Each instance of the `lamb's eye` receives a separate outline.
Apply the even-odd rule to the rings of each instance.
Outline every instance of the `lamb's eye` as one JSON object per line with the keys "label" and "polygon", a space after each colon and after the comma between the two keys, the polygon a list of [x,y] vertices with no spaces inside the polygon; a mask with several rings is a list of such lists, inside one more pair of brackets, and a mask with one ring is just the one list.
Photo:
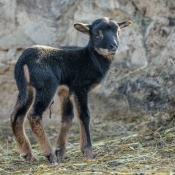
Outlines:
{"label": "lamb's eye", "polygon": [[98,39],[103,38],[103,34],[101,30],[98,30],[95,34],[95,38]]}
{"label": "lamb's eye", "polygon": [[96,33],[95,36],[95,38],[99,39],[100,37],[99,33]]}

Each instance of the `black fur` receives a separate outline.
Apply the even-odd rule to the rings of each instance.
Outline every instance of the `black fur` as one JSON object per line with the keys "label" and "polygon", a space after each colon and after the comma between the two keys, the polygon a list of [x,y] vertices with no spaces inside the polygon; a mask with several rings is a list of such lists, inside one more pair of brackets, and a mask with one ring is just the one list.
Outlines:
{"label": "black fur", "polygon": [[[113,56],[117,50],[119,45],[118,36],[119,30],[130,25],[131,22],[122,22],[121,25],[110,19],[106,18],[102,18],[95,21],[90,25],[79,23],[77,23],[74,25],[76,29],[84,33],[89,35],[89,44],[85,47],[66,47],[55,48],[44,46],[34,46],[25,50],[20,57],[16,64],[15,69],[15,78],[19,92],[20,98],[25,105],[27,98],[27,84],[28,84],[35,89],[35,98],[30,117],[37,116],[42,117],[42,113],[44,112],[51,102],[54,95],[59,85],[66,85],[69,89],[69,93],[75,95],[75,100],[77,104],[79,113],[79,117],[84,127],[87,139],[87,143],[86,148],[91,148],[91,143],[89,129],[90,116],[87,104],[88,102],[88,93],[95,85],[100,83],[105,75],[109,69],[112,61]],[[29,74],[29,81],[28,83],[23,70],[25,64],[28,68]],[[64,107],[69,111],[64,111],[64,115],[72,113],[72,104],[69,103],[68,107]],[[83,153],[83,147],[82,150]]]}

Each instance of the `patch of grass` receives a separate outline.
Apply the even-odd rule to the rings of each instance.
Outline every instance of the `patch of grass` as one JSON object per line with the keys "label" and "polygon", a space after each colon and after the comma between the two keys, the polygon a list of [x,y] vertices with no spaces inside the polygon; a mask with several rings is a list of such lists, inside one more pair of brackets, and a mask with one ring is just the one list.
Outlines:
{"label": "patch of grass", "polygon": [[[79,141],[78,125],[75,123],[70,133],[69,142],[67,148],[67,157],[63,160],[60,161],[58,165],[50,165],[43,155],[37,143],[32,144],[32,149],[37,159],[34,163],[27,162],[20,158],[17,145],[14,139],[10,136],[5,138],[1,136],[0,147],[0,174],[27,174],[25,175],[34,174],[46,174],[50,175],[59,174],[84,174],[88,175],[99,174],[99,175],[104,174],[118,175],[123,174],[145,175],[154,174],[164,175],[175,174],[175,124],[174,120],[164,116],[159,116],[155,117],[151,116],[146,116],[142,118],[136,118],[132,120],[108,121],[104,121],[97,125],[91,123],[91,131],[93,146],[93,150],[96,155],[95,159],[84,159],[79,148]],[[55,126],[47,128],[47,132],[50,137],[52,143],[56,137],[55,132]]]}

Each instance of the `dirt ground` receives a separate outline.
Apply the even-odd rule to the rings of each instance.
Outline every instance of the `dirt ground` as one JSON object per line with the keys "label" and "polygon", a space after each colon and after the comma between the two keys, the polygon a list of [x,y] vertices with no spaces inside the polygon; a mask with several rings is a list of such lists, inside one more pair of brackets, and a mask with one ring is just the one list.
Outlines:
{"label": "dirt ground", "polygon": [[[26,120],[26,132],[32,144],[33,153],[34,153],[37,160],[33,163],[25,162],[19,155],[19,151],[15,140],[11,133],[9,117],[14,105],[17,92],[13,76],[13,66],[7,66],[0,70],[0,91],[3,92],[0,97],[0,109],[0,116],[1,120],[0,127],[0,174],[24,174],[28,175],[43,174],[83,174],[88,175],[95,174],[111,174],[115,175],[126,174],[141,175],[146,174],[171,175],[175,174],[175,116],[171,116],[166,113],[156,111],[156,115],[150,114],[137,117],[128,116],[128,118],[116,114],[108,116],[108,118],[92,118],[91,127],[91,135],[93,146],[93,150],[96,158],[91,160],[83,158],[79,148],[79,129],[78,120],[76,119],[72,127],[69,135],[69,139],[67,147],[67,155],[66,159],[60,161],[58,165],[50,165],[43,155],[39,146],[31,131]],[[53,108],[53,114],[51,119],[49,119],[49,111],[45,112],[44,123],[51,142],[54,149],[54,144],[59,128],[59,120],[56,116],[59,112],[59,107],[58,99],[56,99]],[[97,110],[101,113],[106,116],[105,110],[111,110],[104,107],[103,110]]]}
{"label": "dirt ground", "polygon": [[[77,120],[73,125],[69,135],[69,139],[67,147],[67,157],[63,160],[60,161],[58,165],[50,165],[43,155],[34,137],[31,133],[30,129],[27,124],[26,131],[32,143],[32,148],[37,160],[33,163],[25,162],[21,157],[20,159],[18,148],[14,138],[11,133],[9,123],[1,124],[0,143],[0,174],[45,174],[85,174],[89,175],[94,174],[115,174],[113,175],[128,174],[140,175],[147,174],[157,174],[166,175],[175,174],[175,118],[166,114],[154,116],[152,114],[138,118],[122,119],[117,119],[102,121],[99,120],[99,123],[91,123],[91,133],[93,146],[93,150],[96,156],[95,159],[84,159],[79,148],[79,128]],[[58,128],[50,124],[46,129],[53,147],[57,134]]]}

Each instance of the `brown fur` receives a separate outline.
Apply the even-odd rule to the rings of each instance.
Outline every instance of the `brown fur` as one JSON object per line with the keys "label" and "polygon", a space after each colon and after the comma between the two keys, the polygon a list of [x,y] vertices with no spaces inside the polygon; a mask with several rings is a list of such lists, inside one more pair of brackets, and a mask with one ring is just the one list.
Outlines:
{"label": "brown fur", "polygon": [[64,98],[69,96],[69,89],[66,85],[62,85],[58,87],[58,94],[60,98],[60,100],[63,100]]}
{"label": "brown fur", "polygon": [[37,117],[29,117],[29,121],[31,128],[37,139],[41,148],[43,151],[45,155],[49,160],[52,164],[53,163],[57,162],[57,159],[54,153],[53,154],[53,150],[46,134],[43,127],[41,119],[39,116],[35,116]]}
{"label": "brown fur", "polygon": [[65,157],[66,153],[67,137],[71,126],[73,122],[73,120],[72,116],[64,116],[64,113],[65,107],[71,103],[69,97],[69,90],[67,86],[60,86],[58,90],[58,94],[60,99],[61,105],[61,112],[62,118],[60,131],[57,138],[56,143],[56,151],[55,151],[58,158],[59,159],[61,159]]}
{"label": "brown fur", "polygon": [[100,49],[95,48],[96,51],[100,54],[107,58],[108,60],[112,61],[113,59],[114,54],[115,55],[116,54],[111,52],[110,54],[107,49],[100,48]]}
{"label": "brown fur", "polygon": [[75,116],[79,116],[78,107],[77,106],[78,104],[76,102],[76,96],[73,94],[71,94],[69,98],[73,106],[74,110],[74,114]]}
{"label": "brown fur", "polygon": [[24,70],[24,75],[27,83],[31,82],[30,81],[30,76],[28,68],[27,64],[26,66],[25,64],[23,68]]}
{"label": "brown fur", "polygon": [[59,160],[60,159],[61,159],[65,157],[66,153],[67,137],[71,126],[73,122],[74,121],[69,121],[67,122],[62,122],[61,125],[60,131],[56,141],[56,154]]}
{"label": "brown fur", "polygon": [[25,160],[30,161],[34,161],[35,159],[33,155],[32,154],[30,142],[26,135],[24,125],[25,118],[27,114],[32,103],[32,98],[33,94],[31,90],[28,91],[29,95],[29,96],[27,100],[26,110],[25,113],[19,116],[18,117],[18,113],[23,107],[23,105],[19,97],[18,96],[17,101],[14,109],[11,115],[11,125],[14,136],[15,134],[16,140],[17,142],[19,147],[21,156],[25,158]]}
{"label": "brown fur", "polygon": [[74,26],[77,30],[89,35],[90,35],[89,30],[89,28],[87,24],[79,23],[75,23]]}
{"label": "brown fur", "polygon": [[83,124],[82,123],[81,121],[80,124],[80,145],[82,152],[85,147],[86,147],[87,143],[87,139],[85,129]]}
{"label": "brown fur", "polygon": [[99,84],[94,84],[91,88],[90,92],[97,89],[101,87],[101,85]]}
{"label": "brown fur", "polygon": [[94,158],[94,156],[92,152],[92,148],[87,146],[88,142],[87,143],[87,138],[84,126],[82,122],[80,120],[80,147],[82,152],[84,156],[85,157],[90,158]]}
{"label": "brown fur", "polygon": [[121,25],[120,24],[120,29],[124,28],[130,25],[131,25],[132,22],[130,21],[126,21],[126,22]]}

